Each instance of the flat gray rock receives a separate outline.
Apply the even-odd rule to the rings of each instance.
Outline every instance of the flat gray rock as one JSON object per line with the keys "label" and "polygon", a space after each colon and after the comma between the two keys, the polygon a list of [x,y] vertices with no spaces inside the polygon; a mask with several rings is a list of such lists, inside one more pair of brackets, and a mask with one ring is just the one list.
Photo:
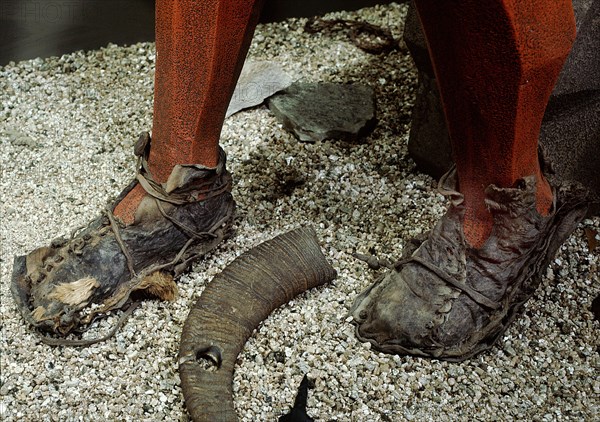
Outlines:
{"label": "flat gray rock", "polygon": [[268,104],[270,109],[283,124],[285,128],[293,133],[300,141],[311,142],[320,141],[326,139],[337,139],[354,141],[362,137],[374,127],[376,121],[375,112],[375,97],[373,89],[365,85],[353,84],[322,83],[295,83],[285,90],[269,99]]}
{"label": "flat gray rock", "polygon": [[293,82],[292,78],[277,64],[269,61],[246,61],[243,67],[225,117],[228,117],[244,109],[256,106],[264,102],[265,99],[286,88]]}

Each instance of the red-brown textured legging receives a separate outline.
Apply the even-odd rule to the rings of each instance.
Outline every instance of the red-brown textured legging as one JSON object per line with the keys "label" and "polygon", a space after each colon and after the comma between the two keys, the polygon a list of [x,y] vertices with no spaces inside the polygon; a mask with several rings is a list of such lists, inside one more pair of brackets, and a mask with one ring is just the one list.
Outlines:
{"label": "red-brown textured legging", "polygon": [[481,247],[492,230],[492,219],[484,204],[484,190],[490,183],[502,187],[511,187],[521,177],[532,175],[537,176],[537,210],[546,215],[552,206],[552,191],[541,173],[537,151],[539,133],[544,112],[550,95],[575,37],[575,23],[571,0],[466,0],[456,1],[416,0],[416,5],[426,36],[444,107],[459,180],[459,191],[464,195],[466,211],[464,226],[466,239],[473,247]]}
{"label": "red-brown textured legging", "polygon": [[[156,0],[156,65],[154,99],[154,112],[149,167],[155,179],[160,182],[165,182],[175,164],[201,164],[212,167],[217,164],[219,139],[225,114],[250,44],[263,1],[259,0]],[[126,223],[133,222],[135,211],[144,194],[142,187],[138,186],[115,208],[115,214]]]}

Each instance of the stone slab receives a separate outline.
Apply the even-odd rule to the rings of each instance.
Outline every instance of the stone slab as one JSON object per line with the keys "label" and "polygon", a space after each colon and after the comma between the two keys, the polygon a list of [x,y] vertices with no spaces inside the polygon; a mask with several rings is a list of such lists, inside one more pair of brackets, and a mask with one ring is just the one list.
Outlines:
{"label": "stone slab", "polygon": [[307,142],[321,141],[325,139],[339,139],[349,141],[356,141],[368,133],[374,126],[376,121],[375,104],[375,94],[371,87],[359,84],[309,83],[293,83],[289,88],[269,99],[268,104],[269,108],[282,123],[286,129],[293,133],[299,140]]}
{"label": "stone slab", "polygon": [[266,61],[255,61],[247,60],[244,65],[239,78],[226,113],[226,118],[244,109],[256,106],[263,103],[265,99],[286,88],[292,84],[293,80],[277,63]]}

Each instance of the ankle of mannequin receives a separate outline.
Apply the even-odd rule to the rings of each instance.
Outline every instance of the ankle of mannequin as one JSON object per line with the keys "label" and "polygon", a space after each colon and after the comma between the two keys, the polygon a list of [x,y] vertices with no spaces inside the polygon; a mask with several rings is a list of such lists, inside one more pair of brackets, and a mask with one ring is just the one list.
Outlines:
{"label": "ankle of mannequin", "polygon": [[[117,205],[113,211],[114,215],[122,221],[126,225],[134,224],[136,212],[141,202],[146,195],[146,190],[138,183]],[[158,175],[157,178],[159,183],[166,181],[174,166],[155,166],[156,161],[153,160],[148,163],[148,165],[153,175]]]}
{"label": "ankle of mannequin", "polygon": [[[138,145],[140,150],[135,154],[141,157],[149,153],[147,165],[152,176],[157,183],[166,183],[169,179],[175,167],[180,164],[191,162],[190,164],[200,164],[209,168],[216,168],[220,160],[220,150],[217,142],[207,142],[199,143],[194,146],[193,153],[181,148],[174,150],[168,143],[166,146],[155,140],[152,140],[152,149],[149,148],[150,142],[150,138],[147,134],[147,139],[141,138],[138,143],[143,140],[147,143]],[[138,207],[146,195],[145,189],[138,183],[116,206],[113,212],[126,226],[135,223],[136,214]],[[201,194],[197,199],[203,199]],[[159,153],[155,152],[158,150],[162,151]],[[179,145],[176,142],[171,144]]]}
{"label": "ankle of mannequin", "polygon": [[[463,228],[465,239],[468,245],[473,248],[478,249],[482,248],[492,232],[494,222],[492,213],[488,209],[485,204],[485,194],[484,190],[490,183],[473,186],[466,184],[459,189],[464,198],[465,213],[463,220]],[[536,192],[536,208],[540,215],[546,216],[552,211],[553,201],[553,196],[551,188],[547,180],[541,175],[537,177]],[[512,187],[512,185],[503,187]]]}
{"label": "ankle of mannequin", "polygon": [[138,184],[120,201],[115,208],[113,212],[115,216],[119,219],[126,225],[132,224],[135,220],[135,215],[139,205],[144,197],[145,197],[146,193],[142,186]]}
{"label": "ankle of mannequin", "polygon": [[470,247],[477,249],[482,248],[492,232],[493,226],[493,219],[492,215],[486,207],[483,198],[471,199],[470,201],[465,195],[465,211],[463,219],[463,228],[465,240]]}

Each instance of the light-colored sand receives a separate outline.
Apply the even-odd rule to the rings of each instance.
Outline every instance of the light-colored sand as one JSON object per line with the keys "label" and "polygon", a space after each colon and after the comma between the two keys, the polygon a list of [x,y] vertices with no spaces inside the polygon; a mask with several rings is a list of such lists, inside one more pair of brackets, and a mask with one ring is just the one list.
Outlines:
{"label": "light-colored sand", "polygon": [[[316,380],[316,389],[309,391],[308,412],[319,421],[597,420],[600,402],[600,329],[588,309],[600,289],[598,278],[599,254],[589,252],[583,232],[584,226],[600,231],[600,218],[586,220],[563,246],[524,312],[494,349],[462,364],[380,354],[357,341],[346,315],[353,300],[377,275],[351,257],[350,252],[371,250],[383,257],[398,258],[406,241],[429,228],[444,213],[445,201],[435,190],[435,181],[415,170],[406,148],[409,119],[417,75],[405,49],[378,58],[361,52],[342,36],[309,36],[302,31],[304,19],[259,26],[250,54],[253,58],[277,61],[294,77],[312,81],[357,82],[372,84],[378,94],[379,126],[361,145],[333,142],[301,144],[285,131],[264,106],[232,116],[224,125],[222,140],[235,181],[234,194],[238,202],[238,233],[179,280],[179,296],[174,303],[145,302],[112,340],[84,349],[45,346],[27,329],[9,294],[13,255],[23,254],[89,221],[134,175],[133,143],[140,132],[151,127],[154,44],[141,44],[11,64],[0,69],[1,245],[1,330],[0,419],[8,421],[67,420],[95,421],[118,420],[142,421],[187,420],[180,389],[176,358],[182,325],[190,307],[210,279],[244,250],[300,224],[315,225],[325,252],[340,275],[331,285],[309,292],[273,313],[250,339],[239,359],[234,381],[235,404],[242,421],[272,421],[292,405],[296,389],[305,371]],[[350,18],[358,17],[389,28],[400,39],[405,6],[394,5],[335,15]],[[307,181],[288,196],[281,194],[280,179],[293,174]],[[113,315],[86,334],[90,336],[107,331],[117,318]]]}

